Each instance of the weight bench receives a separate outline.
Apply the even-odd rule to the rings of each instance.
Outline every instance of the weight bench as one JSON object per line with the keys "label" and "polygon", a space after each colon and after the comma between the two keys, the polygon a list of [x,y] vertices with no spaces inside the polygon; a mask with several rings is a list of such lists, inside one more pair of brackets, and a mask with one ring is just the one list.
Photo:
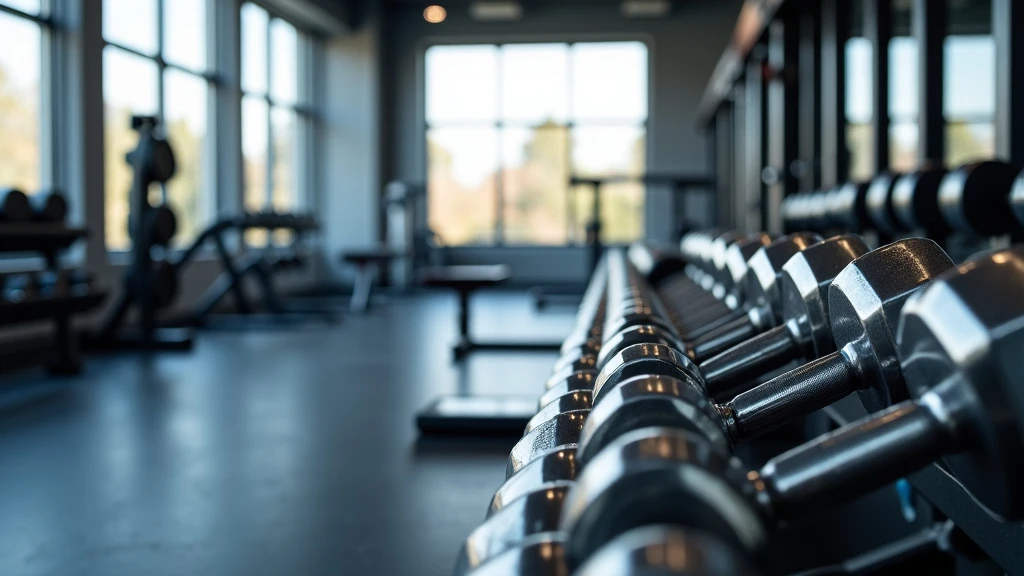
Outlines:
{"label": "weight bench", "polygon": [[360,250],[347,252],[342,255],[342,260],[355,266],[356,274],[350,308],[354,312],[365,312],[369,307],[372,289],[375,278],[381,266],[388,266],[393,259],[400,258],[405,254],[386,248],[374,248],[372,249]]}
{"label": "weight bench", "polygon": [[418,277],[420,284],[430,287],[450,289],[456,291],[459,297],[459,340],[453,348],[454,361],[459,361],[472,351],[479,350],[502,351],[557,351],[562,346],[558,343],[548,342],[482,342],[473,340],[469,333],[470,323],[470,296],[479,289],[495,287],[511,279],[511,271],[507,265],[454,265],[448,266],[427,267],[421,270]]}

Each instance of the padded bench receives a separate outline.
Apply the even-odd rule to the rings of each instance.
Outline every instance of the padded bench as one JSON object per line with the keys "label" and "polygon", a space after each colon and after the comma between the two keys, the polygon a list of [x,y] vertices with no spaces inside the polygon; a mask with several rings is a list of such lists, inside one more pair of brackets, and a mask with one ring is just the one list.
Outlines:
{"label": "padded bench", "polygon": [[454,290],[459,296],[459,340],[453,348],[454,361],[461,361],[466,355],[475,350],[510,351],[557,351],[561,347],[559,343],[525,342],[482,342],[473,340],[470,335],[470,296],[479,289],[492,288],[507,282],[511,277],[510,267],[503,265],[455,265],[423,268],[419,271],[418,280],[422,286]]}
{"label": "padded bench", "polygon": [[355,283],[349,308],[354,312],[365,312],[369,307],[372,289],[376,277],[379,271],[380,267],[389,265],[392,260],[404,257],[406,254],[384,247],[345,252],[342,256],[342,261],[354,265],[356,269]]}

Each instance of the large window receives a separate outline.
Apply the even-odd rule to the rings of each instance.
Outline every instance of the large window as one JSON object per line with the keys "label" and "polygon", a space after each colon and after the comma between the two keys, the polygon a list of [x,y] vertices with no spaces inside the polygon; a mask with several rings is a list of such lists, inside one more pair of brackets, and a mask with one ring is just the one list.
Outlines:
{"label": "large window", "polygon": [[[302,163],[308,155],[303,153],[315,119],[311,112],[312,88],[309,84],[309,75],[302,72],[308,68],[312,40],[301,34],[288,22],[270,16],[263,8],[247,2],[241,8],[242,66],[242,144],[244,164],[244,203],[247,210],[273,209],[286,212],[306,204],[302,177],[310,168]],[[266,235],[254,232],[247,235],[247,242],[255,244],[266,243]],[[287,235],[282,234],[279,241],[287,241]]]}
{"label": "large window", "polygon": [[[433,46],[426,51],[426,138],[428,162],[428,210],[430,226],[449,244],[537,244],[556,245],[582,241],[584,226],[591,214],[592,190],[569,188],[570,176],[643,175],[646,165],[646,127],[648,112],[648,56],[646,46],[638,42]],[[638,183],[609,184],[602,189],[603,238],[610,242],[627,242],[643,235],[644,187]]]}
{"label": "large window", "polygon": [[210,172],[215,165],[214,148],[207,138],[210,95],[215,88],[206,44],[207,16],[210,11],[206,0],[104,0],[103,20],[104,54],[106,244],[110,249],[123,250],[130,247],[127,225],[132,172],[124,157],[137,143],[137,134],[130,129],[131,114],[160,115],[177,160],[177,173],[167,185],[150,193],[158,195],[173,208],[178,218],[177,244],[190,241],[212,217],[216,203]]}
{"label": "large window", "polygon": [[46,141],[43,128],[47,123],[43,103],[43,44],[48,32],[44,22],[45,15],[40,0],[0,0],[0,38],[6,49],[0,50],[0,187],[17,187],[30,194],[51,180],[45,172]]}
{"label": "large window", "polygon": [[991,0],[947,0],[949,29],[944,44],[944,116],[946,123],[946,165],[957,166],[963,163],[995,157],[995,43],[991,33]]}
{"label": "large window", "polygon": [[918,165],[919,141],[919,64],[918,41],[911,33],[913,7],[910,2],[892,2],[892,18],[893,36],[890,41],[888,49],[889,71],[888,75],[889,91],[888,97],[889,107],[889,159],[891,171],[906,172],[916,169]]}
{"label": "large window", "polygon": [[872,177],[876,169],[873,158],[874,150],[874,132],[872,122],[874,116],[872,63],[874,51],[873,43],[864,35],[864,7],[862,1],[854,0],[850,5],[850,37],[845,44],[845,86],[847,151],[849,155],[849,180],[866,180]]}

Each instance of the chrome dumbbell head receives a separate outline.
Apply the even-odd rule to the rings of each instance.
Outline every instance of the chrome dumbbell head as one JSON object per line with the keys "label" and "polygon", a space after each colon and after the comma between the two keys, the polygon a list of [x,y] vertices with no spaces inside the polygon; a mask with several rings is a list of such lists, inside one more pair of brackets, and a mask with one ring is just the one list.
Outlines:
{"label": "chrome dumbbell head", "polygon": [[753,576],[758,573],[740,552],[707,533],[700,531],[688,531],[676,526],[657,525],[637,528],[620,535],[601,548],[575,572],[575,576],[605,576],[611,574],[619,576]]}
{"label": "chrome dumbbell head", "polygon": [[506,506],[499,512],[491,515],[466,538],[456,566],[456,574],[463,574],[480,566],[503,553],[518,546],[532,535],[557,531],[564,500],[570,487],[565,481],[541,486]]}
{"label": "chrome dumbbell head", "polygon": [[519,472],[506,480],[493,496],[487,512],[488,517],[501,510],[511,503],[542,486],[553,483],[563,483],[568,486],[575,478],[579,470],[579,466],[576,460],[576,446],[566,446],[550,450],[523,467]]}
{"label": "chrome dumbbell head", "polygon": [[513,476],[525,466],[554,448],[566,446],[573,446],[578,443],[582,426],[590,410],[578,410],[559,414],[553,418],[544,422],[537,426],[521,439],[517,443],[510,452],[506,469],[506,478]]}

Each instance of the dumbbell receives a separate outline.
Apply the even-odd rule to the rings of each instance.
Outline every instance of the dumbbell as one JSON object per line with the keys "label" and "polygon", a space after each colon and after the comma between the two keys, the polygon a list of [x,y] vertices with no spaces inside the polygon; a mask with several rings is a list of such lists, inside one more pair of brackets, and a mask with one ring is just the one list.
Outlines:
{"label": "dumbbell", "polygon": [[[621,534],[597,550],[589,560],[572,573],[576,576],[605,576],[611,574],[618,576],[754,576],[759,573],[737,549],[708,533],[701,531],[686,530],[678,526],[657,525],[640,527]],[[475,576],[495,575],[552,576],[569,576],[570,568],[565,555],[565,534],[558,532],[543,532],[529,537],[490,562],[469,573]]]}
{"label": "dumbbell", "polygon": [[[718,432],[725,431],[727,445],[755,437],[826,406],[856,391],[868,410],[876,410],[906,398],[907,394],[897,360],[894,339],[895,324],[904,303],[930,280],[954,266],[947,256],[934,242],[924,239],[908,239],[891,244],[868,253],[855,260],[838,275],[829,287],[830,320],[836,351],[744,392],[727,402],[706,409],[699,398],[707,397],[708,391],[700,373],[684,369],[667,356],[662,360],[647,359],[648,366],[659,368],[645,374],[673,378],[688,386],[651,386],[649,382],[618,378],[602,373],[597,380],[593,394],[593,407],[580,435],[577,459],[584,464],[606,444],[626,431],[644,425],[643,415],[657,411],[663,422],[672,420],[692,430],[694,413],[701,417],[699,430],[712,430],[710,436],[718,447],[723,444]],[[629,373],[628,377],[646,375],[642,373]],[[696,398],[686,387],[698,392]]]}
{"label": "dumbbell", "polygon": [[759,573],[737,549],[704,531],[685,530],[677,526],[655,525],[639,527],[621,534],[600,548],[581,566],[574,572],[575,576],[605,576],[609,574],[624,576],[751,576]]}
{"label": "dumbbell", "polygon": [[698,339],[689,343],[688,356],[698,362],[711,357],[759,333],[778,325],[781,321],[781,304],[778,280],[784,265],[794,255],[823,240],[820,235],[802,232],[785,236],[758,250],[748,260],[748,269],[743,282],[744,314],[706,333]]}
{"label": "dumbbell", "polygon": [[941,214],[939,202],[939,189],[946,174],[945,168],[937,166],[928,166],[916,171],[902,175],[896,181],[891,198],[892,206],[900,227],[908,231],[924,230],[930,238],[943,240],[951,231]]}
{"label": "dumbbell", "polygon": [[2,295],[2,300],[11,303],[20,303],[32,299],[36,296],[35,283],[30,274],[23,273],[10,275],[3,277],[1,297]]}
{"label": "dumbbell", "polygon": [[892,202],[896,183],[901,175],[886,172],[878,175],[870,182],[866,196],[865,207],[866,213],[872,227],[884,238],[892,238],[900,230],[897,217]]}
{"label": "dumbbell", "polygon": [[505,551],[468,573],[473,576],[506,576],[510,575],[537,576],[571,576],[565,556],[563,533],[545,532],[530,536],[513,548]]}
{"label": "dumbbell", "polygon": [[988,509],[1009,522],[1024,519],[1024,493],[1018,489],[1024,477],[1024,394],[1018,384],[1020,351],[1024,341],[1024,301],[1018,296],[1024,288],[1024,248],[1016,247],[975,258],[940,276],[905,304],[898,327],[899,364],[911,398],[809,442],[769,461],[760,471],[749,472],[698,437],[679,429],[646,428],[629,432],[614,441],[581,471],[563,509],[562,527],[568,534],[567,549],[572,565],[580,562],[618,533],[641,525],[665,523],[706,530],[756,555],[765,549],[771,527],[781,521],[792,521],[872,491],[941,458],[959,482]]}
{"label": "dumbbell", "polygon": [[471,532],[464,542],[456,564],[455,574],[463,574],[478,567],[504,552],[517,546],[523,541],[534,535],[557,530],[562,506],[571,485],[569,482],[554,482],[535,489],[512,502],[501,510],[489,516],[484,522]]}
{"label": "dumbbell", "polygon": [[869,227],[869,220],[866,201],[870,182],[849,182],[830,192],[826,198],[826,214],[827,224],[824,229],[832,228],[848,232],[861,232]]}
{"label": "dumbbell", "polygon": [[793,255],[783,266],[779,279],[780,313],[777,326],[743,342],[701,363],[699,367],[709,394],[715,398],[738,393],[738,387],[798,359],[816,359],[835,350],[828,313],[828,292],[833,280],[853,261],[868,252],[868,247],[862,238],[856,235],[844,235],[830,238]]}
{"label": "dumbbell", "polygon": [[158,206],[146,209],[146,227],[150,238],[153,245],[160,246],[166,246],[170,243],[177,231],[177,219],[172,209],[164,204]]}
{"label": "dumbbell", "polygon": [[938,200],[941,213],[946,223],[953,231],[977,237],[996,236],[1021,232],[1022,225],[1016,220],[1010,207],[1010,196],[1019,167],[1003,161],[984,161],[965,165],[948,173],[942,181],[939,189]]}
{"label": "dumbbell", "polygon": [[32,207],[28,197],[25,193],[18,189],[14,188],[0,188],[0,220],[7,222],[23,222],[31,220],[32,216]]}
{"label": "dumbbell", "polygon": [[45,189],[38,191],[29,197],[29,201],[31,205],[34,220],[42,222],[50,222],[55,223],[64,221],[68,211],[68,203],[64,195],[58,189]]}

